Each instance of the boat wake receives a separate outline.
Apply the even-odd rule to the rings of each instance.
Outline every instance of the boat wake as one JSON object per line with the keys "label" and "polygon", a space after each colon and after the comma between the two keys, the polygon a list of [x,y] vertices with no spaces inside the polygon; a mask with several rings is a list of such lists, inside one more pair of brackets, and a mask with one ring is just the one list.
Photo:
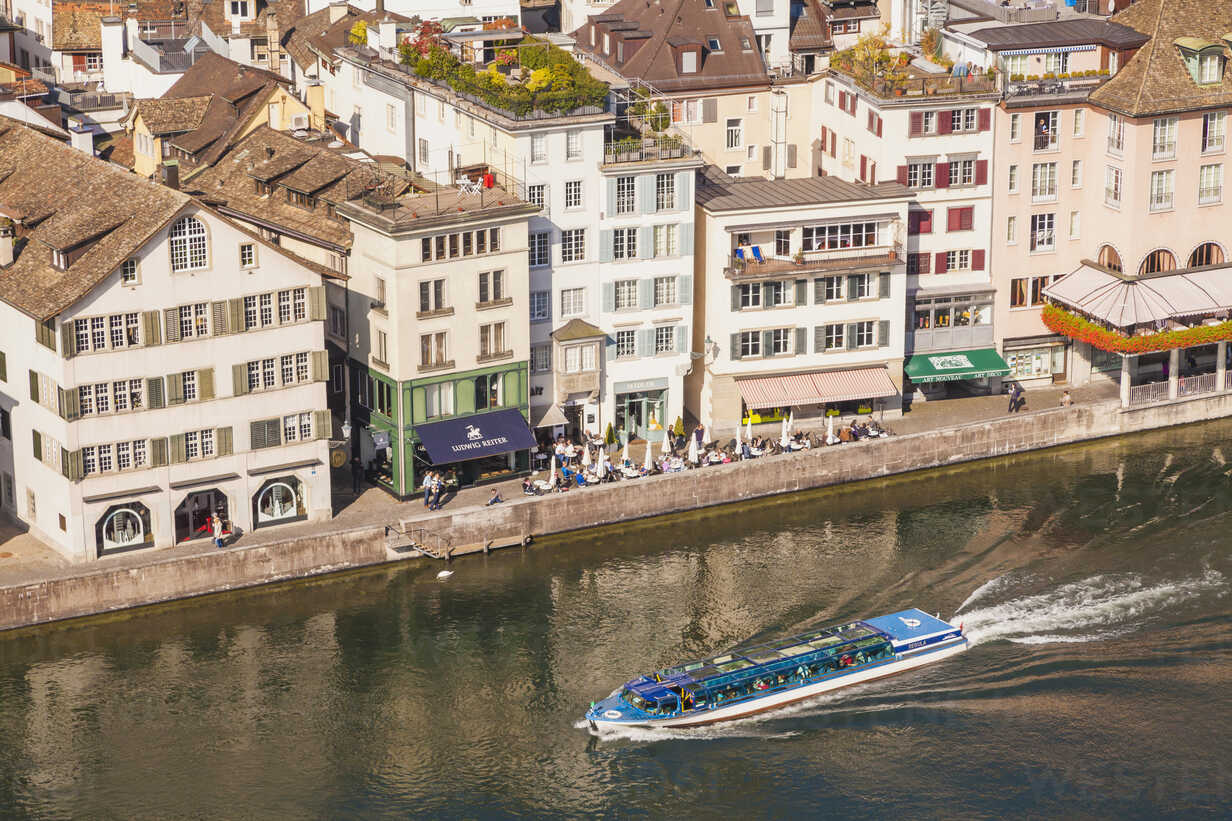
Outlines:
{"label": "boat wake", "polygon": [[[688,728],[648,727],[604,727],[597,730],[589,728],[586,720],[576,721],[573,726],[577,729],[586,729],[597,739],[604,742],[623,741],[638,743],[653,743],[673,740],[706,741],[721,739],[746,738],[767,740],[791,738],[800,735],[799,731],[774,731],[761,725],[765,720],[761,715],[719,724]],[[774,711],[776,718],[781,718],[791,707]]]}
{"label": "boat wake", "polygon": [[1022,644],[1071,643],[1100,640],[1124,634],[1155,614],[1208,593],[1223,595],[1227,592],[1227,580],[1220,572],[1209,569],[1198,576],[1150,584],[1136,574],[1100,575],[1062,585],[1054,589],[963,612],[963,608],[1008,586],[1010,581],[1005,575],[982,585],[962,605],[951,621],[962,621],[971,646],[1002,639]]}

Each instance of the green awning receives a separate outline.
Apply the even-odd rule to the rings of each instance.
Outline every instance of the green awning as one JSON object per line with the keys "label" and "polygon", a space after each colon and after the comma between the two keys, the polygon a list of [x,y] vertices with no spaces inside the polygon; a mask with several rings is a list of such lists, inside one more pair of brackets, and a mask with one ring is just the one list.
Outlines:
{"label": "green awning", "polygon": [[977,349],[967,351],[911,355],[904,367],[905,373],[914,383],[927,383],[953,381],[1009,375],[1009,367],[1003,358],[993,349]]}

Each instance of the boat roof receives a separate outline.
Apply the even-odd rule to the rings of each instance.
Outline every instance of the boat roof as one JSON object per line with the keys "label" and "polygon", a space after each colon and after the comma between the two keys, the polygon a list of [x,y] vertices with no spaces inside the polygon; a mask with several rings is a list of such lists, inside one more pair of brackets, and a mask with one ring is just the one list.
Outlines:
{"label": "boat roof", "polygon": [[900,612],[868,619],[867,624],[888,635],[895,644],[924,640],[959,628],[915,608]]}

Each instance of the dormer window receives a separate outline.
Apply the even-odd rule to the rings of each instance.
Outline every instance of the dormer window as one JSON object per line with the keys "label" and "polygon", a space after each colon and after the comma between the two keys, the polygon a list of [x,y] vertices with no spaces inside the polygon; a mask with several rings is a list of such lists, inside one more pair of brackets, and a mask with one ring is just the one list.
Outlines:
{"label": "dormer window", "polygon": [[697,52],[690,50],[682,52],[681,57],[681,73],[686,74],[697,73]]}
{"label": "dormer window", "polygon": [[705,7],[708,9],[715,9],[715,4],[714,0],[705,0]]}
{"label": "dormer window", "polygon": [[230,19],[244,20],[251,19],[252,0],[229,0],[228,5]]}
{"label": "dormer window", "polygon": [[1194,37],[1180,37],[1173,41],[1181,56],[1194,82],[1199,85],[1208,85],[1221,83],[1224,71],[1225,55],[1223,48],[1219,43]]}
{"label": "dormer window", "polygon": [[1223,55],[1216,53],[1203,54],[1199,58],[1199,77],[1197,82],[1201,84],[1217,83],[1221,81],[1223,70]]}
{"label": "dormer window", "polygon": [[752,46],[751,41],[746,37],[741,37],[740,40],[742,50],[747,51],[752,51]]}
{"label": "dormer window", "polygon": [[603,38],[603,51],[606,55],[611,53],[610,35],[608,33],[604,33]]}
{"label": "dormer window", "polygon": [[707,38],[707,45],[711,52],[718,53],[722,51],[721,43],[717,37],[711,36]]}

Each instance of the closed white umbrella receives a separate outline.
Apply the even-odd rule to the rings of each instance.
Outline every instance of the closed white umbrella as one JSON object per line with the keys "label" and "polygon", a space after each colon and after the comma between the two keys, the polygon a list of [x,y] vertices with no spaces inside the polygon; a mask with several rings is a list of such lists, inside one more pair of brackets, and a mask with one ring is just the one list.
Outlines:
{"label": "closed white umbrella", "polygon": [[699,459],[699,457],[697,441],[695,436],[690,436],[687,457],[689,462],[697,466]]}
{"label": "closed white umbrella", "polygon": [[643,467],[648,473],[651,469],[653,464],[653,449],[649,440],[646,444]]}
{"label": "closed white umbrella", "polygon": [[622,464],[629,460],[629,435],[626,435],[622,452],[621,460]]}
{"label": "closed white umbrella", "polygon": [[794,433],[794,408],[789,411],[789,416],[787,422],[787,431],[789,435]]}
{"label": "closed white umbrella", "polygon": [[591,463],[590,449],[589,444],[582,444],[582,452],[581,465],[584,467],[589,467]]}
{"label": "closed white umbrella", "polygon": [[788,440],[789,423],[787,417],[783,417],[781,425],[780,443],[785,445]]}
{"label": "closed white umbrella", "polygon": [[606,455],[606,451],[602,449],[599,452],[597,468],[596,469],[597,476],[601,479],[605,478],[608,471]]}
{"label": "closed white umbrella", "polygon": [[553,454],[551,462],[551,472],[549,482],[549,489],[555,489],[557,482],[557,466],[555,454]]}
{"label": "closed white umbrella", "polygon": [[834,436],[834,417],[827,414],[827,443],[831,442]]}
{"label": "closed white umbrella", "polygon": [[735,433],[735,445],[737,450],[739,450],[741,443],[741,432],[740,427],[738,424]]}
{"label": "closed white umbrella", "polygon": [[665,429],[661,447],[661,452],[665,457],[671,453],[670,439],[673,432],[669,429]]}
{"label": "closed white umbrella", "polygon": [[751,443],[753,438],[752,433],[752,421],[751,419],[752,413],[751,410],[747,419],[745,434],[747,440]]}

